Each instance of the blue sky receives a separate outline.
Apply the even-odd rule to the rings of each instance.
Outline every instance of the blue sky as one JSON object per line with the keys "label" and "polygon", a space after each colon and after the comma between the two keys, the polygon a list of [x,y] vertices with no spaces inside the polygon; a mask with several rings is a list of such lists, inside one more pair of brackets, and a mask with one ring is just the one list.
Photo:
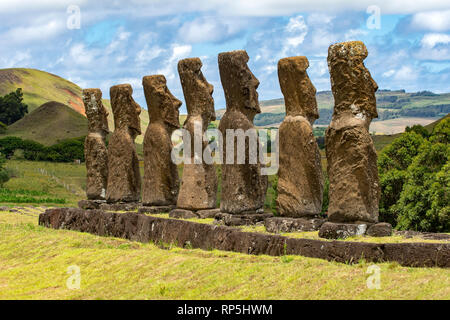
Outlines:
{"label": "blue sky", "polygon": [[[277,78],[277,61],[283,57],[301,55],[307,56],[310,62],[309,74],[317,90],[330,90],[326,58],[328,46],[333,43],[352,40],[363,40],[368,48],[370,56],[364,61],[381,89],[405,89],[409,91],[430,90],[436,92],[450,92],[450,2],[438,0],[415,2],[406,1],[278,0],[241,1],[233,0],[199,0],[193,1],[163,0],[100,1],[74,0],[2,0],[0,4],[0,68],[21,67],[40,69],[62,76],[84,88],[99,87],[108,99],[110,86],[121,83],[131,83],[136,101],[146,108],[141,82],[143,75],[165,74],[170,89],[177,97],[184,101],[176,68],[178,60],[188,57],[200,57],[203,62],[203,73],[215,88],[214,96],[217,110],[225,105],[217,64],[217,53],[244,48],[250,56],[249,66],[261,83],[258,90],[261,100],[282,97]],[[74,19],[72,5],[80,10],[80,29],[67,28]],[[183,104],[181,111],[186,112]]]}

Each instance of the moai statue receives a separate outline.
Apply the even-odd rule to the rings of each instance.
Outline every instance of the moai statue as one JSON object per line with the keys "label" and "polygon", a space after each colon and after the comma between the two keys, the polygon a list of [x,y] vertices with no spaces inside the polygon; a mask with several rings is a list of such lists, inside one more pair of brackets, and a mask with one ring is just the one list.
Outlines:
{"label": "moai statue", "polygon": [[[221,204],[220,208],[222,212],[231,214],[250,213],[260,213],[263,209],[267,186],[267,176],[261,174],[261,165],[258,154],[258,138],[253,122],[255,115],[261,112],[259,104],[257,89],[260,83],[247,66],[249,58],[245,50],[220,53],[218,57],[220,76],[226,99],[226,111],[220,122],[219,129],[223,137],[223,155],[222,176]],[[245,150],[237,148],[239,144],[238,140],[244,135],[245,134]],[[234,155],[230,155],[231,146],[227,148],[228,142],[234,141]]]}
{"label": "moai statue", "polygon": [[203,141],[203,136],[211,121],[215,120],[214,100],[212,96],[213,90],[213,86],[207,82],[201,71],[202,63],[199,58],[191,58],[179,61],[178,66],[178,70],[187,107],[188,115],[183,127],[189,132],[191,139],[190,156],[189,163],[184,162],[183,176],[177,203],[178,208],[196,211],[216,208],[217,179],[214,165],[203,162],[203,152],[208,145],[208,141]]}
{"label": "moai statue", "polygon": [[88,120],[88,134],[85,140],[85,147],[84,151],[87,171],[86,192],[88,200],[105,200],[108,174],[108,162],[107,149],[105,143],[106,136],[109,132],[107,117],[108,113],[102,103],[102,93],[100,89],[85,89],[83,92],[83,100],[85,108],[85,112]]}
{"label": "moai statue", "polygon": [[285,99],[286,116],[279,128],[279,160],[277,209],[280,216],[291,217],[313,217],[319,215],[322,209],[323,191],[323,176],[320,152],[314,136],[312,126],[315,120],[319,117],[316,98],[316,90],[309,78],[306,70],[309,66],[308,58],[301,56],[280,59],[278,66],[278,73],[280,86]]}
{"label": "moai statue", "polygon": [[132,88],[128,83],[111,87],[110,92],[111,104],[114,116],[115,131],[111,136],[108,147],[108,172],[107,203],[126,202],[137,202],[140,200],[141,186],[141,180],[139,168],[139,163],[134,140],[137,136],[141,134],[140,121],[139,117],[141,110],[140,106],[136,103],[132,97]]}
{"label": "moai statue", "polygon": [[329,200],[328,217],[331,222],[369,222],[373,223],[378,221],[380,190],[377,166],[377,154],[368,130],[372,119],[378,117],[376,106],[375,92],[379,88],[362,61],[367,57],[368,52],[363,42],[359,41],[353,41],[331,45],[328,54],[328,62],[331,79],[331,85],[335,102],[334,111],[331,124],[327,130],[325,140],[328,165],[329,187]]}
{"label": "moai statue", "polygon": [[162,75],[155,75],[143,77],[143,84],[145,96],[147,102],[150,121],[144,137],[144,172],[143,195],[143,205],[148,206],[176,206],[179,189],[179,181],[177,165],[172,161],[171,154],[173,146],[171,139],[172,132],[179,128],[179,109],[182,103],[168,90],[166,83],[166,78]]}

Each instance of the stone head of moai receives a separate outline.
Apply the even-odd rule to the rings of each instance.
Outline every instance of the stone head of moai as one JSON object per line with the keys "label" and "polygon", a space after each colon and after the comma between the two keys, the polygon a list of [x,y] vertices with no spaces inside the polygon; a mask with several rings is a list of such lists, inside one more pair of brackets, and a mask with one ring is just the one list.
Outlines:
{"label": "stone head of moai", "polygon": [[303,56],[298,56],[281,59],[278,64],[278,74],[281,90],[285,98],[286,114],[288,116],[302,116],[309,120],[311,124],[319,117],[316,98],[316,89],[312,83],[307,73],[307,69],[309,66],[309,62],[307,58]]}
{"label": "stone head of moai", "polygon": [[179,128],[179,109],[182,104],[182,102],[175,97],[170,91],[167,86],[166,78],[162,75],[155,75],[151,76],[147,76],[143,78],[143,82],[144,92],[148,108],[150,118],[150,122],[155,122],[162,121],[172,130]]}
{"label": "stone head of moai", "polygon": [[220,76],[226,99],[227,110],[236,110],[242,112],[252,121],[255,115],[262,112],[261,111],[259,104],[257,89],[259,85],[259,81],[250,70],[247,64],[249,60],[249,57],[246,51],[242,50],[220,53],[218,57],[218,61]]}
{"label": "stone head of moai", "polygon": [[377,91],[378,87],[377,83],[373,80],[369,71],[364,64],[364,60],[368,55],[367,49],[363,42],[359,41],[352,41],[334,44],[330,46],[328,52],[328,64],[330,73],[331,85],[335,101],[335,105],[334,114],[340,114],[349,112],[365,121],[369,123],[374,118],[378,117],[376,106],[375,92]]}
{"label": "stone head of moai", "polygon": [[201,116],[205,126],[216,119],[215,114],[213,94],[214,88],[206,79],[201,71],[202,63],[199,58],[189,58],[178,61],[178,70],[181,82],[186,103],[186,107],[188,112],[188,116]]}
{"label": "stone head of moai", "polygon": [[132,97],[133,91],[131,85],[127,84],[120,84],[122,85],[117,85],[110,88],[110,92],[111,104],[114,116],[115,130],[122,129],[128,129],[132,137],[135,138],[136,136],[141,134],[140,120],[139,116],[141,112],[141,107],[136,103]]}
{"label": "stone head of moai", "polygon": [[102,103],[102,93],[100,89],[83,89],[82,96],[85,108],[85,112],[88,120],[88,130],[93,133],[96,132],[105,135],[109,133],[108,123],[107,119],[108,113]]}

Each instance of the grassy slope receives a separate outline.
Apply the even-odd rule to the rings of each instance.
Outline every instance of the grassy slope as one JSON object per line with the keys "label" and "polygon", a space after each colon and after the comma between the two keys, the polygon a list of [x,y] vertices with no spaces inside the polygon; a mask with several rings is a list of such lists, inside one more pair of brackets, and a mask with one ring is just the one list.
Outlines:
{"label": "grassy slope", "polygon": [[[58,76],[42,71],[34,69],[23,69],[18,68],[14,69],[0,69],[0,96],[15,90],[19,87],[23,89],[24,95],[24,102],[28,105],[29,115],[35,110],[43,104],[50,101],[58,102],[67,105],[79,113],[85,116],[82,98],[82,88],[73,83]],[[109,112],[108,122],[111,132],[114,128],[113,115],[109,100],[104,99],[104,103]],[[148,110],[142,109],[141,117],[141,126],[144,133],[149,121]],[[69,138],[74,137],[70,134],[64,136],[64,132],[73,130],[72,129],[61,126],[58,132],[62,137]],[[142,144],[143,140],[143,135],[139,135],[136,140],[136,144]],[[86,134],[87,130],[82,134],[78,136],[82,136]]]}
{"label": "grassy slope", "polygon": [[[37,225],[38,210],[29,210],[16,213],[0,212],[0,299],[450,299],[450,270],[426,268],[404,268],[395,263],[377,264],[381,269],[381,290],[368,289],[366,285],[368,263],[349,265],[302,257],[284,257],[252,256],[215,250],[211,251],[193,250],[167,247],[163,249],[153,244],[142,244],[121,239],[101,237],[72,231],[47,229]],[[68,279],[67,267],[77,265],[81,273],[81,290],[70,290],[65,286]]]}
{"label": "grassy slope", "polygon": [[74,110],[63,104],[55,102],[47,102],[25,117],[8,127],[6,134],[0,136],[14,136],[37,141],[45,145],[51,145],[56,143],[63,139],[80,137],[86,135],[87,131],[87,119],[82,115]]}
{"label": "grassy slope", "polygon": [[24,94],[24,101],[28,106],[30,113],[46,102],[53,101],[59,102],[69,106],[78,112],[84,114],[84,107],[81,98],[82,89],[73,83],[55,75],[34,69],[2,69],[0,72],[0,94],[3,95],[22,87]]}

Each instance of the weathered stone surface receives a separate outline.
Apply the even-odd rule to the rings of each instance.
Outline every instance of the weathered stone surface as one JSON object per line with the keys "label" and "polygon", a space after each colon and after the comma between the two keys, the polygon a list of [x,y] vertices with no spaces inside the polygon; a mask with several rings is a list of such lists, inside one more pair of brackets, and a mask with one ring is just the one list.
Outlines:
{"label": "weathered stone surface", "polygon": [[153,214],[168,213],[174,209],[175,209],[175,206],[143,206],[138,208],[138,213],[143,214],[148,213]]}
{"label": "weathered stone surface", "polygon": [[78,207],[82,209],[88,210],[95,209],[100,209],[100,206],[107,202],[104,200],[82,200],[78,202]]}
{"label": "weathered stone surface", "polygon": [[329,239],[344,239],[349,237],[356,236],[364,235],[368,228],[368,224],[362,223],[349,224],[343,223],[339,223],[325,222],[320,228],[319,233],[319,237]]}
{"label": "weathered stone surface", "polygon": [[174,209],[169,213],[169,217],[172,218],[183,219],[187,219],[198,218],[198,217],[193,211],[182,209]]}
{"label": "weathered stone surface", "polygon": [[83,89],[83,100],[85,108],[85,112],[88,120],[88,134],[85,140],[84,153],[87,172],[86,189],[87,198],[90,200],[104,200],[106,196],[107,181],[108,175],[108,161],[107,150],[105,142],[106,136],[109,132],[107,117],[108,113],[102,103],[102,93],[100,89]]}
{"label": "weathered stone surface", "polygon": [[184,162],[183,175],[177,202],[177,207],[190,210],[201,210],[215,208],[216,204],[217,181],[215,168],[213,164],[207,164],[203,159],[203,152],[208,145],[208,141],[203,141],[203,134],[208,128],[211,121],[215,120],[214,101],[212,95],[213,91],[213,87],[205,78],[201,71],[202,63],[199,58],[189,58],[178,61],[178,70],[185,99],[188,114],[183,127],[189,133],[190,141],[183,141],[186,143],[184,152],[188,153]]}
{"label": "weathered stone surface", "polygon": [[279,128],[279,160],[277,210],[280,216],[299,217],[316,216],[321,212],[323,196],[323,177],[320,152],[313,133],[312,125],[318,117],[318,112],[316,98],[316,90],[308,77],[307,70],[309,63],[306,57],[300,56],[281,59],[278,64],[278,74],[281,89],[285,98],[286,116]]}
{"label": "weathered stone surface", "polygon": [[272,217],[265,220],[265,227],[268,232],[275,233],[297,232],[301,232],[314,231],[318,230],[326,220],[318,218],[313,219],[297,218]]}
{"label": "weathered stone surface", "polygon": [[[219,127],[223,137],[223,156],[224,162],[222,169],[221,211],[233,214],[237,214],[247,211],[253,211],[263,208],[267,187],[267,176],[261,175],[261,164],[257,156],[259,149],[256,143],[249,143],[258,141],[257,134],[253,122],[255,115],[261,112],[258,100],[257,90],[259,82],[247,66],[249,58],[245,50],[220,53],[218,57],[220,76],[226,99],[226,111],[220,122]],[[226,135],[229,129],[236,130],[242,130],[248,133],[245,143],[245,155],[242,154],[243,150],[237,150],[237,139]],[[234,157],[227,155],[227,139],[234,140]],[[251,158],[256,159],[256,164],[249,163]],[[238,159],[242,155],[243,161],[239,164]],[[232,161],[228,162],[227,157]]]}
{"label": "weathered stone surface", "polygon": [[344,241],[324,241],[307,239],[289,238],[277,235],[243,232],[234,228],[199,223],[183,220],[158,218],[135,213],[122,214],[97,210],[86,211],[80,209],[59,208],[48,210],[39,216],[39,225],[56,229],[66,229],[92,233],[97,235],[119,237],[146,243],[150,241],[176,244],[182,248],[188,242],[190,247],[208,250],[215,249],[258,255],[264,254],[274,256],[287,255],[298,255],[329,260],[344,263],[356,263],[362,258],[371,262],[396,261],[405,266],[428,267],[441,267],[450,268],[450,244],[424,243],[397,243],[393,244],[377,243],[367,243]]}
{"label": "weathered stone surface", "polygon": [[126,203],[106,203],[100,204],[100,205],[99,209],[107,211],[134,211],[138,209],[139,208],[141,204],[139,203],[128,202]]}
{"label": "weathered stone surface", "polygon": [[140,106],[136,103],[132,97],[132,89],[130,84],[124,84],[115,86],[110,89],[111,104],[114,116],[115,131],[109,139],[108,152],[108,182],[106,196],[107,203],[124,202],[137,202],[140,200],[141,186],[141,181],[138,158],[134,141],[137,135],[141,134],[140,121],[139,117],[141,110]]}
{"label": "weathered stone surface", "polygon": [[265,219],[274,217],[272,213],[264,213],[242,214],[238,214],[220,213],[215,215],[215,218],[218,223],[222,223],[227,226],[236,226],[251,225],[255,225],[264,224]]}
{"label": "weathered stone surface", "polygon": [[150,122],[146,131],[143,144],[144,154],[144,178],[142,200],[144,205],[149,206],[163,206],[176,205],[179,189],[179,179],[177,166],[173,162],[171,158],[171,154],[173,146],[171,139],[172,132],[179,128],[179,112],[178,110],[182,103],[172,95],[166,84],[166,78],[162,75],[144,76],[143,81],[144,92],[148,108],[150,118]]}
{"label": "weathered stone surface", "polygon": [[207,210],[200,210],[195,212],[198,216],[198,217],[202,219],[215,218],[216,215],[220,213],[220,209],[211,209]]}
{"label": "weathered stone surface", "polygon": [[369,227],[366,233],[368,236],[379,237],[384,237],[391,236],[392,234],[392,225],[388,223],[376,223],[378,224],[374,224]]}
{"label": "weathered stone surface", "polygon": [[417,237],[428,240],[449,240],[450,242],[450,234],[440,233],[419,232],[415,231],[396,231],[398,230],[394,231],[394,235],[400,235],[406,238],[410,238]]}
{"label": "weathered stone surface", "polygon": [[368,130],[372,119],[377,117],[375,92],[379,88],[364,65],[363,61],[368,55],[365,45],[359,41],[339,43],[329,47],[328,62],[331,78],[331,82],[335,103],[332,121],[326,132],[326,152],[328,164],[329,188],[329,201],[328,216],[330,221],[337,222],[345,222],[364,221],[374,223],[378,222],[378,205],[380,197],[380,190],[377,165],[377,154]]}

